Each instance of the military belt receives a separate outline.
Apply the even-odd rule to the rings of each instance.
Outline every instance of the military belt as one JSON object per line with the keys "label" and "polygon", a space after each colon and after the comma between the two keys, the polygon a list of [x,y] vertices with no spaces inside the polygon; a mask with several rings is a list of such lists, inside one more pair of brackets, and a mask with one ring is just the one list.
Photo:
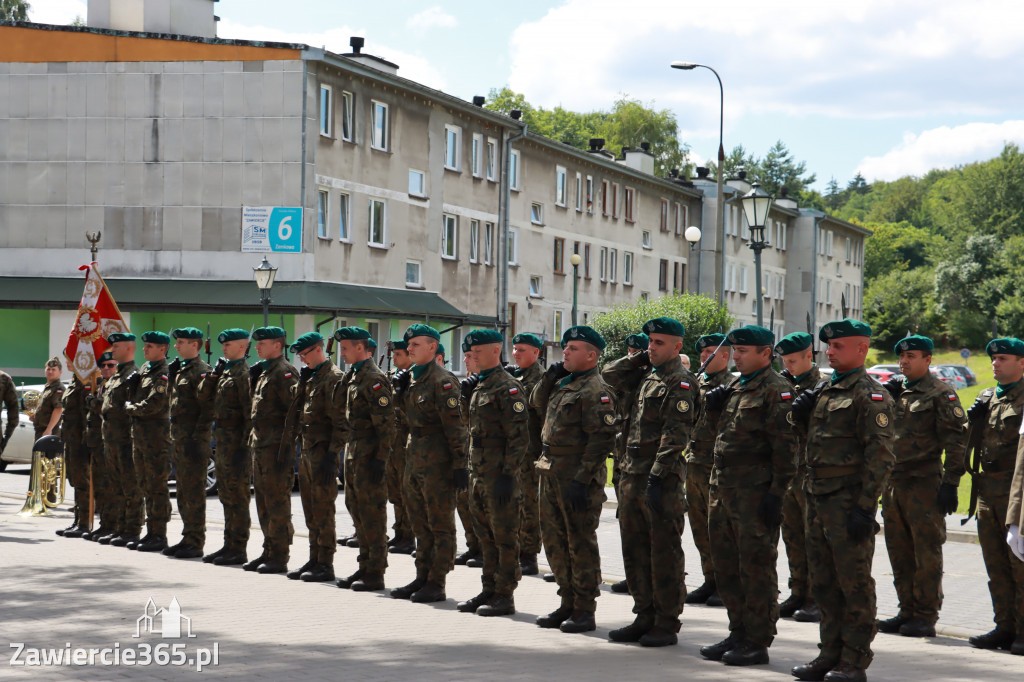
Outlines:
{"label": "military belt", "polygon": [[658,442],[636,445],[627,445],[627,453],[634,458],[656,456],[660,443]]}
{"label": "military belt", "polygon": [[504,447],[506,443],[506,440],[501,438],[488,438],[475,436],[471,438],[471,445],[474,447]]}
{"label": "military belt", "polygon": [[812,480],[829,479],[853,474],[861,472],[861,465],[857,464],[851,464],[849,465],[817,466],[808,465],[807,470],[808,478]]}
{"label": "military belt", "polygon": [[771,463],[770,458],[763,455],[750,454],[722,456],[724,455],[714,454],[714,465],[720,469],[736,466],[765,466]]}
{"label": "military belt", "polygon": [[982,463],[982,471],[985,473],[1004,473],[1014,471],[1016,462],[1015,458],[1005,458],[1000,460],[984,461]]}
{"label": "military belt", "polygon": [[542,444],[542,455],[569,455],[577,453],[580,449],[570,446],[553,446],[546,444]]}
{"label": "military belt", "polygon": [[443,427],[439,425],[429,425],[427,426],[410,426],[410,434],[415,437],[420,437],[430,435],[443,433]]}

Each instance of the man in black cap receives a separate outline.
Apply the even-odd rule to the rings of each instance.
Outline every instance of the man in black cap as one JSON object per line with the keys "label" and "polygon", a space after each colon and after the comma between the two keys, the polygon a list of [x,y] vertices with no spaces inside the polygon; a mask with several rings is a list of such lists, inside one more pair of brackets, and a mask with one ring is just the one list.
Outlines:
{"label": "man in black cap", "polygon": [[13,379],[6,373],[0,370],[0,406],[6,407],[6,421],[3,433],[0,437],[0,453],[2,453],[18,425],[20,418],[20,410],[17,393]]}
{"label": "man in black cap", "polygon": [[[530,442],[520,472],[523,493],[522,520],[520,530],[520,564],[523,575],[534,575],[538,573],[537,557],[541,549],[541,537],[539,517],[538,478],[535,463],[541,454],[541,433],[544,415],[528,404]],[[538,360],[544,343],[537,335],[530,333],[522,333],[514,335],[512,352],[515,364],[510,373],[523,385],[526,402],[543,375],[543,368]]]}
{"label": "man in black cap", "polygon": [[137,542],[143,521],[144,508],[142,494],[136,474],[132,453],[131,418],[125,410],[126,404],[131,400],[139,377],[134,359],[136,348],[136,335],[124,332],[109,334],[107,339],[113,359],[118,363],[117,371],[104,385],[102,409],[104,450],[108,470],[111,474],[116,502],[116,520],[110,533],[96,538],[99,543],[124,547],[130,542]]}

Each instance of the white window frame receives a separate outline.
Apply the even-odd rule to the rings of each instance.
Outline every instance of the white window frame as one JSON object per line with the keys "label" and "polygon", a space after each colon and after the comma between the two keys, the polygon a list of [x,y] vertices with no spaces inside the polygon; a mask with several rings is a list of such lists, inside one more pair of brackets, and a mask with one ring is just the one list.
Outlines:
{"label": "white window frame", "polygon": [[484,264],[491,267],[493,264],[493,252],[494,238],[496,226],[495,223],[489,222],[485,222],[484,227]]}
{"label": "white window frame", "polygon": [[607,281],[608,255],[609,248],[601,246],[600,248],[599,259],[599,280],[603,282]]}
{"label": "white window frame", "polygon": [[832,280],[826,278],[825,283],[826,288],[825,303],[827,307],[831,307],[832,303],[831,297],[832,295],[831,290]]}
{"label": "white window frame", "polygon": [[390,112],[388,103],[377,100],[371,100],[372,123],[371,134],[371,148],[382,151],[388,151],[390,140]]}
{"label": "white window frame", "polygon": [[594,214],[594,183],[593,176],[587,174],[586,179],[585,192],[586,210],[587,214],[592,215]]}
{"label": "white window frame", "polygon": [[507,251],[508,262],[510,266],[519,266],[519,229],[515,227],[508,227],[507,240],[508,244]]}
{"label": "white window frame", "polygon": [[616,219],[620,218],[620,207],[619,194],[620,184],[616,182],[611,184],[612,190],[612,217]]}
{"label": "white window frame", "polygon": [[625,187],[623,199],[624,211],[624,218],[626,222],[633,223],[636,219],[636,196],[637,194],[635,188]]}
{"label": "white window frame", "polygon": [[739,293],[744,294],[748,294],[748,270],[746,265],[741,265],[739,268]]}
{"label": "white window frame", "polygon": [[576,176],[575,210],[578,212],[582,212],[583,206],[583,181],[581,173],[577,172],[575,178]]}
{"label": "white window frame", "polygon": [[660,231],[665,232],[671,232],[670,219],[670,204],[669,200],[665,198],[661,198],[660,215]]}
{"label": "white window frame", "polygon": [[623,284],[627,286],[633,286],[633,267],[634,255],[630,252],[623,252]]}
{"label": "white window frame", "polygon": [[609,249],[609,283],[616,283],[617,273],[617,259],[618,253],[617,249]]}
{"label": "white window frame", "polygon": [[[423,276],[422,278],[423,270],[422,261],[414,259],[408,259],[406,262],[406,268],[405,277],[406,287],[415,288],[423,288]],[[413,282],[409,280],[409,265],[415,265],[418,276],[418,281]]]}
{"label": "white window frame", "polygon": [[521,159],[521,155],[519,150],[511,150],[510,157],[509,187],[512,191],[520,191]]}
{"label": "white window frame", "polygon": [[317,236],[321,239],[330,239],[329,231],[330,219],[330,193],[328,189],[324,188],[318,188],[317,197],[318,201],[317,206]]}
{"label": "white window frame", "polygon": [[781,251],[785,251],[787,249],[788,227],[788,223],[780,222],[777,226],[779,234],[776,243],[776,248]]}
{"label": "white window frame", "polygon": [[319,127],[321,136],[326,138],[333,139],[333,122],[334,112],[333,89],[331,85],[320,83]]}
{"label": "white window frame", "polygon": [[543,277],[536,275],[531,275],[529,278],[529,296],[532,298],[543,298]]}
{"label": "white window frame", "polygon": [[[483,178],[483,166],[484,140],[483,135],[479,134],[472,134],[471,159],[471,172],[474,178]],[[457,171],[457,167],[448,166],[449,159],[446,153],[446,166]],[[446,142],[448,134],[446,130]],[[447,130],[450,127],[446,126]]]}
{"label": "white window frame", "polygon": [[[368,245],[372,247],[381,248],[387,248],[387,200],[370,197],[368,205]],[[380,241],[373,241],[374,216],[376,215],[378,205],[381,218],[381,237]]]}
{"label": "white window frame", "polygon": [[828,230],[827,234],[826,243],[826,253],[827,257],[832,258],[833,256],[833,251],[834,233],[832,230]]}
{"label": "white window frame", "polygon": [[497,182],[497,166],[498,156],[497,139],[488,137],[486,142],[485,159],[486,179],[492,182]]}
{"label": "white window frame", "polygon": [[449,260],[458,260],[458,216],[450,214],[442,214],[441,254],[442,259]]}
{"label": "white window frame", "polygon": [[652,236],[650,230],[642,230],[642,249],[649,250],[653,249],[652,240]]}
{"label": "white window frame", "polygon": [[480,261],[479,255],[480,245],[480,221],[476,219],[470,219],[470,227],[469,262],[476,264]]}
{"label": "white window frame", "polygon": [[544,207],[542,203],[536,202],[531,202],[531,223],[535,225],[544,225]]}
{"label": "white window frame", "polygon": [[354,141],[354,118],[353,93],[344,90],[341,97],[342,115],[342,122],[341,139],[350,142]]}
{"label": "white window frame", "polygon": [[[426,172],[411,168],[409,170],[409,190],[408,192],[410,196],[419,197],[426,197]],[[413,184],[413,178],[414,174],[418,174],[420,181],[420,191],[414,191]]]}
{"label": "white window frame", "polygon": [[560,309],[555,309],[553,312],[553,337],[560,339],[564,330],[564,312]]}
{"label": "white window frame", "polygon": [[845,248],[845,259],[848,264],[852,261],[852,239],[846,236],[845,241],[846,250]]}
{"label": "white window frame", "polygon": [[567,197],[567,169],[562,166],[556,166],[555,201],[555,205],[561,207],[566,207]]}
{"label": "white window frame", "polygon": [[350,244],[352,240],[351,227],[351,194],[343,192],[339,194],[339,217],[338,230],[339,240]]}
{"label": "white window frame", "polygon": [[461,171],[461,151],[462,131],[461,127],[445,124],[445,146],[444,169],[459,172]]}

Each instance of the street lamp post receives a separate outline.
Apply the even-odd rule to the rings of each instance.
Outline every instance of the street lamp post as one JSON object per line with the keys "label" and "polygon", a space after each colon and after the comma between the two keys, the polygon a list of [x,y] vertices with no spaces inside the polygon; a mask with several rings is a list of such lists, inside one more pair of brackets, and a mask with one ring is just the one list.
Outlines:
{"label": "street lamp post", "polygon": [[755,286],[757,325],[763,327],[763,303],[761,261],[761,253],[766,246],[765,239],[765,228],[769,212],[774,198],[764,191],[758,183],[754,183],[750,191],[742,197],[741,202],[744,215],[750,230],[750,240],[749,247],[754,251],[755,271],[756,282]]}
{"label": "street lamp post", "polygon": [[[706,250],[699,248],[695,248],[697,244],[702,238],[702,231],[697,226],[689,226],[684,233],[684,237],[689,243],[691,252],[695,251],[699,253]],[[702,264],[702,257],[698,254],[697,262],[697,287],[696,294],[700,296],[701,290]]]}
{"label": "street lamp post", "polygon": [[725,258],[724,239],[725,235],[724,222],[725,203],[723,174],[725,157],[723,142],[724,106],[724,88],[718,72],[710,66],[684,61],[673,61],[670,67],[682,70],[692,70],[699,67],[708,69],[715,75],[720,87],[720,128],[717,172],[716,176],[717,194],[716,236],[717,242],[716,249],[720,254],[718,266],[715,271],[715,285],[719,306],[724,303],[724,280]]}
{"label": "street lamp post", "polygon": [[577,320],[578,316],[578,269],[582,259],[578,253],[573,253],[570,257],[570,262],[573,268],[573,303],[571,313],[571,320],[573,327],[578,324]]}
{"label": "street lamp post", "polygon": [[261,293],[260,301],[263,308],[264,327],[269,326],[269,305],[271,301],[270,293],[277,272],[277,268],[271,265],[265,256],[258,267],[253,268],[255,281]]}

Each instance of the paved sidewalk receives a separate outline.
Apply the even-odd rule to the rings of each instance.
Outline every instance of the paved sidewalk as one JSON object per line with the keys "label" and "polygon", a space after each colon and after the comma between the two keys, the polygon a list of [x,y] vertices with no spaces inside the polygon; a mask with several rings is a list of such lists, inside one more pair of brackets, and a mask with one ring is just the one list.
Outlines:
{"label": "paved sidewalk", "polygon": [[[726,614],[722,608],[686,607],[679,646],[651,650],[608,642],[607,631],[632,621],[630,598],[604,590],[598,604],[598,632],[572,636],[535,627],[533,618],[558,606],[555,586],[534,577],[524,578],[516,595],[518,614],[512,618],[486,619],[454,611],[455,602],[479,592],[479,571],[458,566],[448,579],[448,601],[438,605],[419,605],[389,598],[380,593],[360,594],[323,584],[308,584],[243,572],[237,567],[217,567],[56,537],[52,531],[67,525],[71,515],[63,508],[52,518],[15,517],[22,502],[6,494],[0,502],[0,638],[32,647],[102,647],[137,648],[141,644],[184,643],[186,655],[217,645],[219,664],[204,671],[218,677],[257,679],[459,680],[486,677],[499,679],[644,680],[671,677],[706,680],[791,680],[789,669],[816,656],[817,626],[781,621],[769,665],[740,671],[701,659],[698,647],[721,639],[726,634]],[[924,641],[880,634],[875,643],[876,659],[869,672],[871,680],[1019,680],[1023,661],[1004,652],[975,651],[964,640],[947,637]],[[10,667],[8,659],[0,662],[0,678],[67,679],[192,679],[196,671],[178,667]],[[162,639],[154,633],[135,640],[136,623],[151,596],[157,607],[166,607],[176,597],[196,638]],[[607,510],[600,529],[606,581],[622,575],[613,511]],[[387,578],[388,586],[402,585],[415,577],[411,557],[391,555]],[[961,560],[970,581],[976,580],[971,556],[950,561],[950,548],[978,551],[976,545],[946,545],[951,580],[960,585]],[[355,570],[356,549],[339,548],[335,563],[339,576]],[[219,548],[217,523],[219,504],[211,498],[209,550]],[[292,565],[305,561],[306,543],[301,535],[295,539]],[[886,577],[878,572],[881,614],[886,615]],[[989,605],[983,580],[977,587],[986,593],[980,605],[974,597],[979,624]],[[262,538],[256,529],[249,542],[250,557],[258,553]],[[180,536],[180,522],[175,514],[171,527],[172,542]],[[351,527],[339,498],[339,527]],[[298,532],[303,532],[298,499],[293,500]],[[695,557],[688,529],[686,536],[691,572]],[[943,621],[960,603],[948,597]],[[889,568],[882,549],[875,567]]]}

